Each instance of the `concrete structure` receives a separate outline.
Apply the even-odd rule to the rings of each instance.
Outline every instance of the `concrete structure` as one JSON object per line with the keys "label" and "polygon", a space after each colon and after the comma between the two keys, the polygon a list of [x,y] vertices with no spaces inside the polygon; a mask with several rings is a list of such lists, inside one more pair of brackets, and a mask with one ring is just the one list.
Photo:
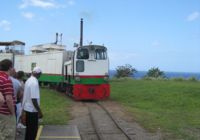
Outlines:
{"label": "concrete structure", "polygon": [[[77,126],[73,125],[48,125],[42,126],[43,125],[39,126],[39,127],[36,139],[37,140],[49,139],[54,140],[81,140],[81,139]],[[21,129],[21,134],[17,136],[16,140],[24,140],[25,133],[25,129]]]}

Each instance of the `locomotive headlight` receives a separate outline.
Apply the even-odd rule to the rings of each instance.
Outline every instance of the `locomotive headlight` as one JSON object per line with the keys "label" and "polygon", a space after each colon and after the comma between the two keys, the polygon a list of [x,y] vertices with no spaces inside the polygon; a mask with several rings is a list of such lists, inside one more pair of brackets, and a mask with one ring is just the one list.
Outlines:
{"label": "locomotive headlight", "polygon": [[109,76],[107,72],[106,71],[104,78],[105,81],[108,81],[109,80]]}
{"label": "locomotive headlight", "polygon": [[80,77],[78,76],[76,76],[75,79],[75,81],[79,82],[80,81]]}

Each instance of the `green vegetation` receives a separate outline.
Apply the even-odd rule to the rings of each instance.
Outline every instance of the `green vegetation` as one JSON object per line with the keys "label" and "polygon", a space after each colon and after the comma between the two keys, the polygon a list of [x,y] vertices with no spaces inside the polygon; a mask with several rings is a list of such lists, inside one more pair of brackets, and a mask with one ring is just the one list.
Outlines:
{"label": "green vegetation", "polygon": [[198,82],[199,80],[195,77],[190,77],[186,79],[187,78],[181,77],[175,77],[177,78],[165,79],[166,80],[179,81],[185,81]]}
{"label": "green vegetation", "polygon": [[126,66],[118,66],[116,69],[116,73],[115,77],[117,78],[126,77],[134,76],[134,74],[138,71],[129,64],[124,65]]}
{"label": "green vegetation", "polygon": [[129,111],[133,113],[135,120],[148,130],[156,132],[160,128],[165,135],[163,137],[170,140],[177,139],[195,140],[200,139],[200,82],[184,81],[162,80],[143,80],[121,79],[111,80],[111,99],[119,102],[123,104]]}
{"label": "green vegetation", "polygon": [[163,71],[159,71],[161,70],[158,68],[152,67],[154,68],[149,69],[145,77],[150,78],[165,78],[165,75]]}
{"label": "green vegetation", "polygon": [[68,110],[70,105],[70,101],[67,97],[67,96],[61,93],[56,92],[56,91],[43,88],[41,88],[41,108],[44,116],[41,123],[44,124],[57,124],[55,125],[62,124],[66,124],[69,119],[69,112]]}
{"label": "green vegetation", "polygon": [[[179,79],[165,80],[134,80],[130,78],[116,78],[111,80],[111,99],[115,101],[119,102],[125,106],[133,115],[134,119],[141,125],[147,129],[154,132],[158,131],[160,129],[165,140],[166,139],[174,140],[178,139],[195,140],[200,139],[200,83],[193,78],[186,80]],[[70,99],[65,95],[49,89],[41,88],[41,106],[44,116],[42,124],[66,124],[69,119],[69,113]]]}

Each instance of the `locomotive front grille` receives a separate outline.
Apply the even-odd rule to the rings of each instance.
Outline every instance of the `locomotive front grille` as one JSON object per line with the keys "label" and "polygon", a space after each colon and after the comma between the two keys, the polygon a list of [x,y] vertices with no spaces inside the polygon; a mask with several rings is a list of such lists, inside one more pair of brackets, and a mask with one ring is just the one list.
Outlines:
{"label": "locomotive front grille", "polygon": [[89,88],[88,90],[89,94],[94,94],[95,93],[95,89],[93,88]]}

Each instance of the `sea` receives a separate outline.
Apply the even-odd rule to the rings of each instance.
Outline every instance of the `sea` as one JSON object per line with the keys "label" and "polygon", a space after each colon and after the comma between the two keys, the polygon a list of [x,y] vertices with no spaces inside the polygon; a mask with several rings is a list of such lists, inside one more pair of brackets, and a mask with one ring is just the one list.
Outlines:
{"label": "sea", "polygon": [[[187,79],[193,77],[194,77],[198,80],[200,80],[200,71],[199,73],[183,72],[164,72],[164,73],[166,77],[167,78],[171,79],[172,78],[182,78]],[[136,79],[140,79],[144,77],[146,75],[147,71],[136,71],[138,72],[133,75],[135,76],[131,76]],[[115,70],[110,70],[109,73],[110,78],[115,77],[113,76],[117,73],[116,72]]]}

